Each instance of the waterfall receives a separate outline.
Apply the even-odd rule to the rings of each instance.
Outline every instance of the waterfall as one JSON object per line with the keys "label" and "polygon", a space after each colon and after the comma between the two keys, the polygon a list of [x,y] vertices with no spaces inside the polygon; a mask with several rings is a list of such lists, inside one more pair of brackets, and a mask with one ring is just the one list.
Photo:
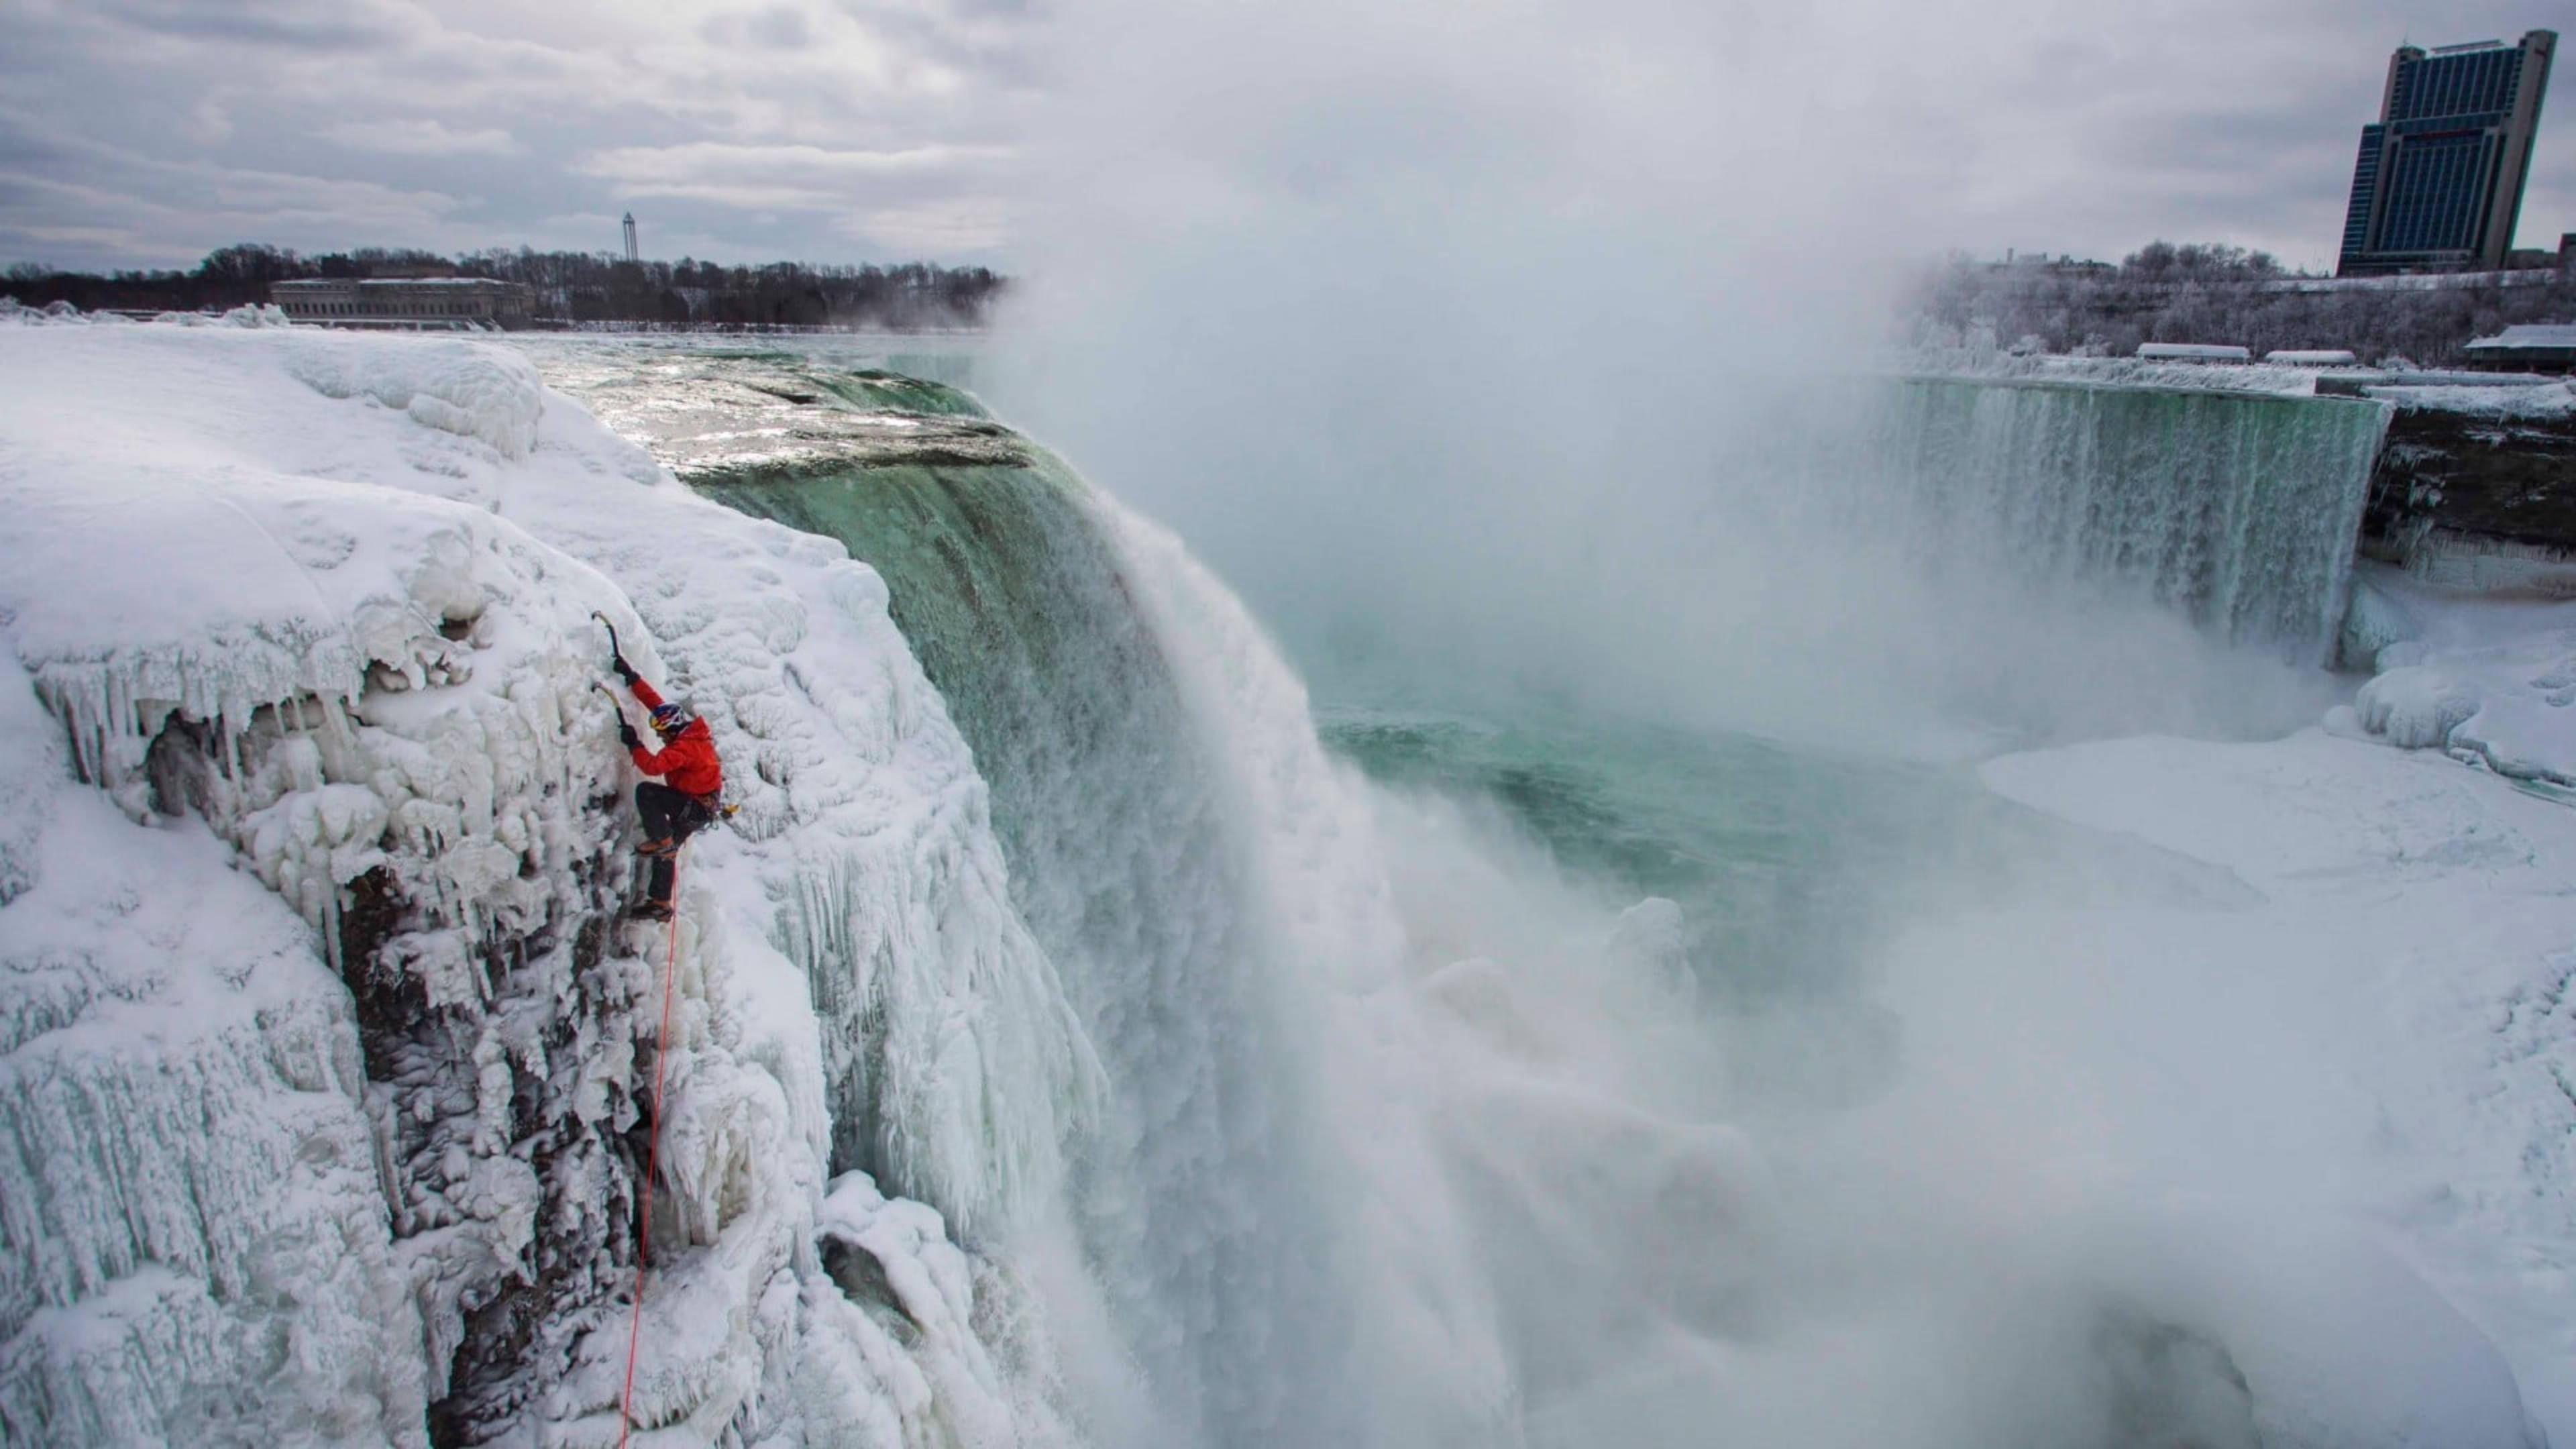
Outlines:
{"label": "waterfall", "polygon": [[1926,377],[1895,382],[1866,442],[1875,472],[1896,480],[1904,528],[1949,564],[2006,570],[2038,583],[2142,593],[2224,639],[2282,651],[2305,663],[2325,662],[2339,624],[2370,471],[2388,417],[2385,405],[2361,400],[2058,383]]}
{"label": "waterfall", "polygon": [[[1301,1156],[1300,1074],[1282,1063],[1298,1012],[1281,1000],[1260,864],[1239,834],[1226,753],[1203,735],[1181,671],[1148,620],[1109,515],[1064,465],[1032,448],[1016,462],[850,460],[796,470],[696,471],[693,486],[733,508],[840,541],[887,579],[895,618],[944,697],[988,784],[1017,908],[1054,960],[1107,1068],[1115,1098],[1100,1143],[1076,1168],[1073,1208],[1086,1253],[1157,1407],[1155,1433],[1177,1443],[1343,1442],[1328,1400],[1333,1311],[1317,1171]],[[953,393],[922,415],[956,413]]]}
{"label": "waterfall", "polygon": [[[2091,1269],[2058,1280],[2051,1247],[1985,1257],[1983,1228],[1884,1212],[1898,1188],[1946,1178],[1950,1141],[1936,1130],[1893,1176],[1878,1172],[1876,1132],[1911,1122],[1815,1112],[1807,1095],[1862,1114],[1903,1062],[1904,1039],[1877,1012],[1712,1013],[1688,970],[1689,907],[1669,899],[1603,901],[1467,802],[1369,789],[1323,753],[1300,684],[1242,603],[1182,546],[944,388],[833,376],[807,360],[691,361],[684,410],[628,400],[660,451],[694,489],[735,509],[843,545],[884,579],[890,612],[976,758],[1018,913],[1061,979],[1109,1084],[1100,1127],[1073,1144],[1059,1238],[993,1240],[995,1259],[1034,1285],[1070,1362],[1061,1395],[1097,1442],[1153,1446],[1505,1445],[1704,1441],[1731,1433],[1796,1441],[2079,1442],[2094,1411],[2197,1433],[2204,1402],[2241,1417],[2277,1387],[2236,1364],[2269,1342],[2220,1303],[2106,1304]],[[1792,430],[1758,491],[1906,541],[1929,529],[1933,562],[2027,600],[2019,578],[2151,599],[2227,637],[2306,652],[2329,630],[2379,413],[2286,400],[1922,381],[1894,386],[1805,490],[1772,486],[1817,462]],[[1973,637],[2002,616],[1932,594],[1930,626],[2007,655],[2029,641]],[[1989,862],[1980,840],[1893,853],[1902,880],[1925,886],[1923,855]],[[2161,1282],[2174,1252],[2159,1240],[2111,1256]],[[2159,613],[2150,632],[2197,654],[2205,642]],[[1884,613],[1919,596],[1894,585],[1857,603]],[[2101,1377],[2152,1359],[2138,1395]],[[1923,1419],[1926,1384],[1954,1417]]]}

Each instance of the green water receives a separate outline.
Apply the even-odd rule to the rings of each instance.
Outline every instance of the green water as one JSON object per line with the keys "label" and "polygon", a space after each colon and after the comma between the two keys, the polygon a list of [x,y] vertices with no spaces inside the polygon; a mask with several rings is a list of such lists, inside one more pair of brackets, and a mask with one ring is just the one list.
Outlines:
{"label": "green water", "polygon": [[822,380],[836,395],[861,408],[928,416],[989,417],[985,409],[968,394],[938,381],[912,377],[885,369],[869,368],[825,375]]}
{"label": "green water", "polygon": [[991,789],[995,825],[1022,876],[1070,849],[1065,842],[1041,838],[1053,802],[1082,791],[1074,775],[1116,735],[1162,737],[1177,731],[1178,702],[1152,644],[1119,591],[1114,560],[1074,502],[1079,484],[1053,459],[1038,454],[1022,465],[878,464],[788,479],[698,479],[698,491],[737,510],[841,541],[887,580],[892,615],[963,732]]}
{"label": "green water", "polygon": [[1896,911],[1919,862],[1948,858],[1975,825],[1995,826],[2006,815],[1963,774],[1897,764],[1820,756],[1750,736],[1684,733],[1541,716],[1506,723],[1325,705],[1318,720],[1327,744],[1383,784],[1491,802],[1608,907],[1655,895],[1678,902],[1690,927],[1693,965],[1703,986],[1723,997],[1758,997],[1848,985],[1855,963]]}
{"label": "green water", "polygon": [[1688,927],[1692,968],[1708,1001],[1745,1007],[1866,987],[1868,966],[1893,932],[1931,916],[2021,903],[2151,898],[2206,906],[2242,903],[2244,889],[2222,873],[2138,842],[2084,829],[2014,804],[1984,788],[1971,765],[1855,756],[1743,734],[1672,730],[1535,708],[1506,719],[1319,702],[1318,725],[1327,744],[1384,786],[1488,803],[1609,910],[1655,895],[1680,904]]}

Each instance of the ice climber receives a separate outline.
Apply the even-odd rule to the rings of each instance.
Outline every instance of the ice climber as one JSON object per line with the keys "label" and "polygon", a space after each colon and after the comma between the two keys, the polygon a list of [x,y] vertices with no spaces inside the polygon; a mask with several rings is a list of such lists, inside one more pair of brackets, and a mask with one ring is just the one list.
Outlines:
{"label": "ice climber", "polygon": [[621,710],[618,733],[640,771],[662,778],[638,783],[635,802],[647,837],[638,850],[650,863],[648,891],[631,914],[643,919],[668,920],[672,914],[677,855],[683,842],[721,814],[722,767],[707,723],[665,699],[629,665],[620,652],[614,655],[613,669],[650,713],[651,723],[664,748],[649,752]]}

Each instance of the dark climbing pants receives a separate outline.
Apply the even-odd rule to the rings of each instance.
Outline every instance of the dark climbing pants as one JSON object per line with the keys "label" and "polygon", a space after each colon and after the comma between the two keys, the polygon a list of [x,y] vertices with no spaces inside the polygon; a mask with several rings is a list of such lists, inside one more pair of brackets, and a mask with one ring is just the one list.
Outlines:
{"label": "dark climbing pants", "polygon": [[688,794],[658,782],[646,781],[636,786],[636,805],[647,839],[645,853],[651,861],[647,900],[669,904],[674,887],[676,858],[681,843],[715,819],[714,801]]}

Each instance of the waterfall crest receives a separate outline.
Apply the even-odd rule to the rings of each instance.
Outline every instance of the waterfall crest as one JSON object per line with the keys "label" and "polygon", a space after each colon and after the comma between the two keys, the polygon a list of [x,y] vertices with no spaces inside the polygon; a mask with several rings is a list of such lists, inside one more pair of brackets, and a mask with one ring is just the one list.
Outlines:
{"label": "waterfall crest", "polygon": [[2385,405],[2358,400],[1923,376],[1892,385],[1867,445],[1908,506],[1903,526],[1948,561],[2001,569],[2045,585],[2084,585],[2143,594],[2226,640],[2279,650],[2306,664],[2326,661],[2340,620],[2371,469],[2388,418]]}

